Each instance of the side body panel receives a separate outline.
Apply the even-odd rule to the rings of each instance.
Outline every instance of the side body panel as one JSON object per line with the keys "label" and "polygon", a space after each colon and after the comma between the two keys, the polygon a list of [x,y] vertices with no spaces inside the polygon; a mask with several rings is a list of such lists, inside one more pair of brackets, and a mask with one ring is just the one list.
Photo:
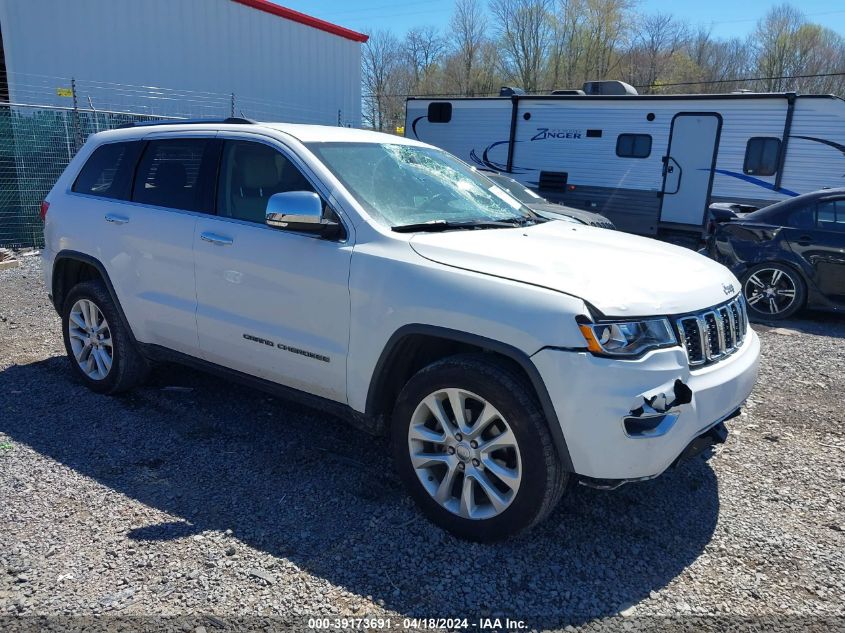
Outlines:
{"label": "side body panel", "polygon": [[[349,294],[347,285],[352,246],[291,233],[241,221],[209,216],[197,221],[195,242],[197,294],[197,323],[203,359],[340,402],[345,402],[346,360],[349,331]],[[227,245],[209,243],[200,238],[206,232],[233,240]]]}
{"label": "side body panel", "polygon": [[442,124],[428,121],[428,100],[411,100],[407,101],[405,136],[445,149],[471,165],[507,171],[508,142],[512,116],[512,103],[510,99],[487,99],[452,100],[451,120]]}
{"label": "side body panel", "polygon": [[[196,214],[73,193],[71,189],[77,173],[98,143],[95,137],[77,156],[57,183],[47,198],[51,205],[45,229],[45,260],[50,261],[56,253],[65,250],[81,252],[98,260],[106,270],[135,337],[138,341],[166,346],[181,352],[196,354],[198,349],[195,316],[195,297],[192,244]],[[49,272],[46,282],[51,283]]]}
{"label": "side body panel", "polygon": [[838,99],[803,99],[799,97],[796,101],[793,121],[789,136],[783,172],[782,187],[786,190],[801,194],[827,187],[832,188],[845,186],[845,101]]}
{"label": "side body panel", "polygon": [[[346,403],[346,380],[350,314],[348,280],[355,233],[348,221],[346,242],[324,240],[319,237],[269,227],[259,223],[208,214],[197,221],[194,242],[197,306],[196,317],[202,359],[341,403]],[[333,200],[331,191],[298,152],[274,139],[250,133],[221,132],[219,138],[225,141],[242,141],[268,146],[285,156],[326,200]],[[210,237],[223,239],[217,243],[207,241]]]}
{"label": "side body panel", "polygon": [[356,243],[350,274],[351,317],[348,384],[349,404],[355,410],[364,411],[372,376],[382,352],[393,333],[408,324],[432,325],[502,342],[529,356],[544,346],[583,347],[584,343],[573,315],[587,313],[582,300],[555,291],[435,263],[418,256],[404,240],[378,239]]}

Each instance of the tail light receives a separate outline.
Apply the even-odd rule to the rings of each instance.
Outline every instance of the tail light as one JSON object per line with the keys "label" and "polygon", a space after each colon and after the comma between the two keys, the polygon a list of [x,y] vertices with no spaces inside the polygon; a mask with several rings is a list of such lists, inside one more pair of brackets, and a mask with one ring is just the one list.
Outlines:
{"label": "tail light", "polygon": [[40,206],[40,217],[43,223],[46,221],[47,214],[49,209],[50,203],[46,201],[43,201]]}

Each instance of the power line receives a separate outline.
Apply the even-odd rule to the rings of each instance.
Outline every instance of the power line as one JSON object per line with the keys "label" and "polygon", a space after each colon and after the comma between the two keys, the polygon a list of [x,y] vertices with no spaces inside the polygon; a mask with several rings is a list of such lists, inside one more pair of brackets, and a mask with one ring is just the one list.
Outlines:
{"label": "power line", "polygon": [[715,80],[670,83],[638,85],[634,87],[639,88],[690,85],[700,85],[758,81],[785,80],[797,79],[814,78],[841,76],[845,76],[845,72],[837,72],[833,73],[824,73],[801,75],[762,77],[742,78]]}
{"label": "power line", "polygon": [[[800,75],[792,75],[725,79],[651,84],[640,84],[633,86],[637,88],[658,88],[691,85],[706,85],[762,81],[802,79],[845,76],[845,72],[835,72]],[[457,97],[462,95],[453,92],[451,93],[429,93],[385,94],[381,95],[369,94],[361,95],[365,98],[372,98],[379,97],[386,98],[429,97]],[[548,94],[557,88],[547,88],[532,92],[525,95]],[[499,93],[488,92],[471,95],[480,97],[487,96],[494,96]]]}

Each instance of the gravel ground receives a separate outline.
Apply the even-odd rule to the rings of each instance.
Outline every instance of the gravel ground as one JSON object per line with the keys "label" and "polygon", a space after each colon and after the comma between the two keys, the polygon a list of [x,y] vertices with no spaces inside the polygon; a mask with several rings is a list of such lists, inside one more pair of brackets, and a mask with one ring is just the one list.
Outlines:
{"label": "gravel ground", "polygon": [[42,286],[39,258],[30,257],[17,269],[0,271],[0,617],[0,629],[28,621],[7,616],[197,616],[192,620],[166,620],[177,628],[218,630],[257,615],[306,626],[306,616],[411,617],[511,617],[539,629],[614,623],[626,628],[720,629],[741,624],[805,628],[827,617],[826,629],[845,627],[845,322],[839,317],[812,314],[776,327],[755,326],[764,343],[761,377],[744,414],[730,423],[731,435],[709,460],[699,457],[655,480],[605,492],[576,486],[544,524],[518,539],[494,546],[463,543],[433,527],[413,507],[392,471],[387,445],[328,416],[174,365],[159,367],[146,387],[122,397],[100,397],[74,382],[64,355],[58,321]]}

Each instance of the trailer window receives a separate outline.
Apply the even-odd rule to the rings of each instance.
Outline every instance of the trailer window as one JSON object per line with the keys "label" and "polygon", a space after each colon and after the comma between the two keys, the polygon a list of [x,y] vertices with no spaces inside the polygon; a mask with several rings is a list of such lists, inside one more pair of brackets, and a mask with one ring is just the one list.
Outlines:
{"label": "trailer window", "polygon": [[745,174],[761,176],[769,176],[773,175],[777,172],[780,154],[781,144],[780,139],[773,137],[755,137],[748,140],[745,154],[743,170]]}
{"label": "trailer window", "polygon": [[617,139],[616,150],[616,155],[620,157],[642,158],[646,158],[651,154],[652,139],[651,135],[643,134],[620,134]]}
{"label": "trailer window", "polygon": [[430,104],[429,103],[427,117],[430,123],[446,123],[450,122],[452,115],[452,104],[449,102],[435,102]]}

